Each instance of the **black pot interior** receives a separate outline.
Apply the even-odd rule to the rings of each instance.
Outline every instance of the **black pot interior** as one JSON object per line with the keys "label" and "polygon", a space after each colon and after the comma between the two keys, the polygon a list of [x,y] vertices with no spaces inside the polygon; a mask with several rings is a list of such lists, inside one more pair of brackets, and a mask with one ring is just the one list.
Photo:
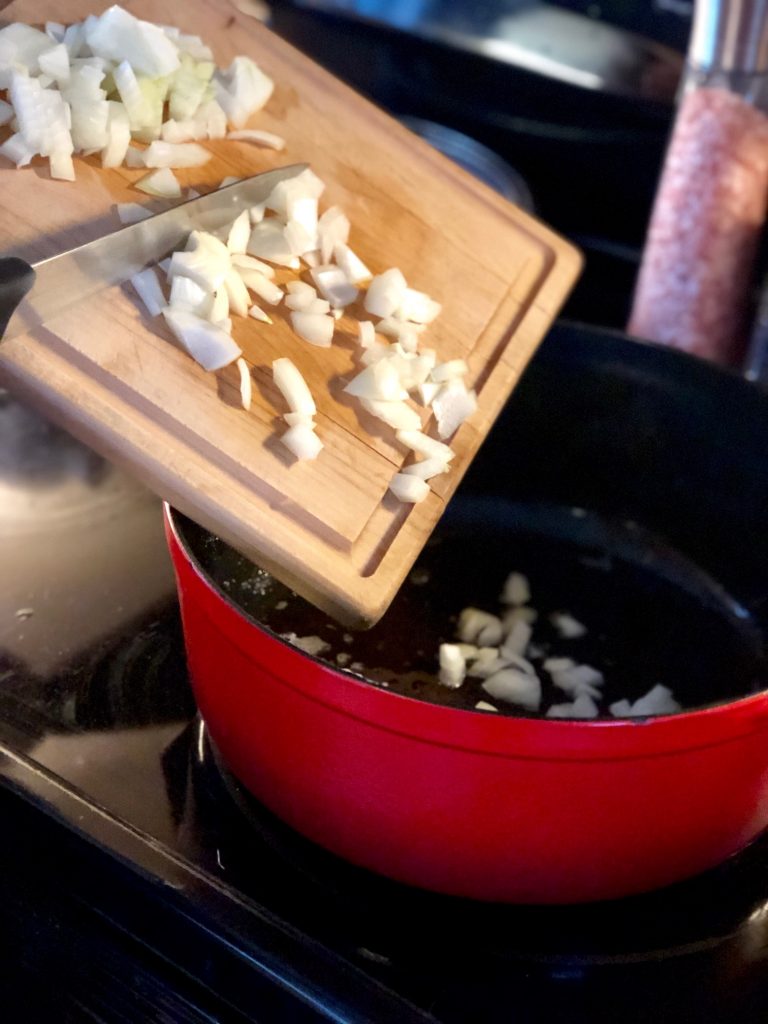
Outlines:
{"label": "black pot interior", "polygon": [[[542,345],[448,508],[433,538],[387,615],[372,630],[352,635],[195,525],[181,519],[182,532],[198,561],[225,593],[255,619],[280,635],[317,636],[328,644],[321,658],[410,696],[469,709],[485,696],[476,683],[451,691],[435,683],[438,643],[453,639],[457,613],[469,603],[496,613],[500,588],[510,570],[523,571],[530,579],[539,619],[533,635],[545,655],[564,655],[600,667],[606,678],[604,706],[623,697],[635,699],[657,683],[668,685],[685,708],[704,706],[744,695],[767,686],[765,634],[768,620],[768,395],[740,378],[680,354],[604,332],[560,324]],[[556,638],[547,614],[567,609],[589,628],[585,637],[569,641]],[[537,664],[544,683],[543,709],[564,699]]]}

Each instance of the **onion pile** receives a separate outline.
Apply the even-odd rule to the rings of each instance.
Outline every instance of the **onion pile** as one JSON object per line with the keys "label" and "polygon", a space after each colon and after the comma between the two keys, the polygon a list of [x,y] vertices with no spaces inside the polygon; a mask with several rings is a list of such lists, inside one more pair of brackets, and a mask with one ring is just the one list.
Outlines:
{"label": "onion pile", "polygon": [[[527,577],[514,571],[507,578],[500,599],[504,609],[497,615],[470,606],[460,613],[457,625],[457,643],[441,643],[438,654],[439,682],[448,688],[459,689],[470,676],[482,681],[481,688],[491,698],[518,706],[529,712],[539,712],[542,701],[542,680],[532,660],[541,657],[541,650],[533,639],[533,626],[538,614],[528,603],[531,596]],[[570,699],[548,707],[547,717],[563,719],[589,719],[599,716],[604,674],[594,667],[566,657],[546,657],[540,665],[554,686]],[[657,684],[643,696],[633,702],[623,699],[609,704],[608,711],[613,717],[633,717],[676,713],[682,709],[667,687]],[[548,619],[561,639],[574,640],[586,635],[586,627],[567,612],[555,612]],[[498,708],[484,699],[475,704],[476,709],[495,712]]]}
{"label": "onion pile", "polygon": [[[268,325],[273,321],[263,307],[285,302],[294,333],[312,346],[330,347],[339,317],[360,298],[368,318],[358,321],[360,371],[345,386],[367,413],[391,427],[398,441],[418,458],[393,477],[389,490],[402,502],[415,503],[427,497],[431,477],[447,472],[454,454],[446,442],[477,406],[476,394],[463,383],[468,367],[460,358],[438,364],[435,350],[419,347],[424,333],[441,311],[440,303],[408,284],[400,269],[391,268],[375,276],[349,245],[350,220],[338,206],[318,209],[325,184],[310,169],[280,182],[264,203],[242,211],[223,233],[192,232],[184,248],[162,263],[163,284],[151,267],[131,279],[151,318],[162,315],[175,340],[206,370],[215,371],[237,362],[243,407],[251,407],[251,374],[233,334],[233,317],[250,317]],[[227,138],[279,149],[285,144],[278,135],[243,126],[270,98],[275,84],[247,57],[236,57],[227,70],[216,69],[211,50],[197,37],[143,21],[116,5],[69,27],[49,21],[44,32],[18,22],[0,30],[0,87],[8,90],[9,103],[0,100],[0,125],[9,123],[14,133],[0,147],[0,153],[22,168],[38,155],[48,158],[52,177],[74,180],[73,153],[101,154],[102,165],[148,169],[135,186],[153,198],[180,199],[182,189],[171,168],[200,166],[212,157],[199,141]],[[285,360],[276,360],[275,380],[289,405],[283,442],[297,459],[315,459],[323,447],[305,395],[297,405],[299,369],[286,377]],[[125,224],[152,214],[138,204],[121,204],[118,213]],[[434,414],[439,441],[422,432],[424,409]],[[297,272],[285,291],[275,281],[275,266]]]}
{"label": "onion pile", "polygon": [[[211,153],[195,141],[226,138],[230,124],[236,130],[228,135],[282,149],[282,140],[272,134],[242,129],[251,115],[266,105],[275,85],[249,57],[237,56],[227,70],[216,69],[211,50],[196,36],[140,20],[117,5],[102,14],[68,26],[48,21],[42,31],[17,22],[0,30],[0,89],[8,89],[8,103],[0,103],[0,124],[10,123],[14,133],[0,147],[0,153],[21,168],[38,155],[48,158],[52,178],[75,180],[73,153],[88,155],[100,152],[103,167],[129,166],[163,169],[200,166],[210,159]],[[179,195],[166,184],[160,195]],[[147,144],[143,150],[130,144],[134,141]]]}

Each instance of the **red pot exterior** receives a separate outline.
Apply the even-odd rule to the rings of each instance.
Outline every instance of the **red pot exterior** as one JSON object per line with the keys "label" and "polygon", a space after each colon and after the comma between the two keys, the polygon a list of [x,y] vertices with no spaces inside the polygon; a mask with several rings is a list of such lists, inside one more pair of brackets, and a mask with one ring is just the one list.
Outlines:
{"label": "red pot exterior", "polygon": [[718,864],[743,847],[768,825],[768,695],[763,693],[711,709],[639,722],[613,721],[575,722],[495,716],[440,707],[393,694],[331,669],[275,637],[241,613],[200,570],[177,535],[167,511],[167,534],[177,576],[190,671],[198,705],[222,757],[241,782],[276,815],[307,837],[349,861],[411,885],[480,900],[526,903],[561,903],[613,898],[661,887]]}

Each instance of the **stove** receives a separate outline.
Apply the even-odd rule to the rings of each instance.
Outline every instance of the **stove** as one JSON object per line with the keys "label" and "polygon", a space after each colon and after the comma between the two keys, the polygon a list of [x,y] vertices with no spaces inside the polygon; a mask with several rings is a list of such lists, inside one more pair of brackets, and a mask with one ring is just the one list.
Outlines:
{"label": "stove", "polygon": [[293,833],[244,791],[221,764],[195,711],[186,671],[180,623],[158,503],[132,481],[6,397],[0,400],[0,424],[5,442],[0,463],[0,561],[7,571],[0,606],[0,888],[3,947],[0,988],[13,1020],[194,1022],[305,1021],[485,1024],[504,1022],[757,1021],[768,1013],[768,837],[715,871],[664,891],[611,903],[561,908],[487,906],[409,889],[342,862]]}

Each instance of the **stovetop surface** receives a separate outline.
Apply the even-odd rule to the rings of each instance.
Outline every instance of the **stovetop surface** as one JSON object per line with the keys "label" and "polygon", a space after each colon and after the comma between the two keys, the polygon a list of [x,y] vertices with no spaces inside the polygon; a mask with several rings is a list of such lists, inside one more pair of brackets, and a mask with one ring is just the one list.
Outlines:
{"label": "stovetop surface", "polygon": [[[132,830],[133,841],[194,871],[256,919],[263,916],[331,954],[335,962],[379,983],[421,1011],[425,1020],[466,1024],[510,1020],[759,1020],[768,1009],[768,837],[716,871],[661,892],[607,904],[565,908],[485,906],[411,890],[347,865],[295,835],[245,793],[220,765],[196,713],[186,673],[181,629],[158,503],[134,483],[6,398],[0,408],[3,437],[12,439],[0,456],[0,562],[5,570],[0,605],[0,745],[21,758],[2,761],[2,782],[24,793],[36,766],[87,804]],[[91,834],[107,858],[114,855],[107,837]]]}

